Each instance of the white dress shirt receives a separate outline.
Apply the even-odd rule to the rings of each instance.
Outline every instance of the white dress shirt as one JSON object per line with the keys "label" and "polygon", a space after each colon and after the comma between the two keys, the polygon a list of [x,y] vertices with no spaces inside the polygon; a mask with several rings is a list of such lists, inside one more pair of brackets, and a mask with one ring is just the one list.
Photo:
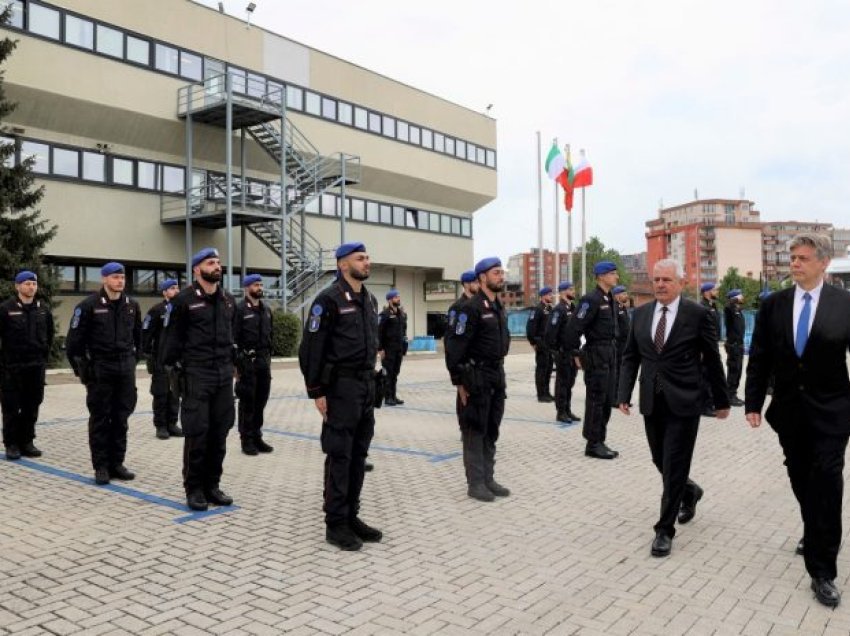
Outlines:
{"label": "white dress shirt", "polygon": [[804,305],[803,295],[808,292],[811,297],[810,303],[811,307],[810,312],[810,317],[807,332],[810,335],[819,301],[819,299],[824,283],[822,279],[818,286],[807,292],[799,286],[795,286],[793,310],[793,336],[796,344],[797,330],[800,318]]}
{"label": "white dress shirt", "polygon": [[[677,296],[667,307],[667,313],[664,338],[665,344],[669,337],[679,306],[681,296]],[[657,300],[654,312],[651,327],[650,338],[654,341],[657,326],[661,318],[663,305]]]}

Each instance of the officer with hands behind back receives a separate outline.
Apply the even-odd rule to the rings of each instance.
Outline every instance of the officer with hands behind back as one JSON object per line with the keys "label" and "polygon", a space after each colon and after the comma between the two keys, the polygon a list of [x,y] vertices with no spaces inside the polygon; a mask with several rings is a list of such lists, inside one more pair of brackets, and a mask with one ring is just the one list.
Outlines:
{"label": "officer with hands behind back", "polygon": [[526,324],[526,336],[535,352],[535,380],[538,402],[552,402],[556,399],[551,395],[549,387],[552,373],[552,354],[546,342],[545,336],[553,301],[553,291],[550,286],[540,288],[538,293],[540,300],[539,304],[535,307]]}
{"label": "officer with hands behind back", "polygon": [[401,299],[399,293],[396,289],[391,289],[386,293],[387,306],[381,312],[379,316],[379,353],[382,361],[382,365],[386,372],[386,387],[384,403],[389,406],[401,405],[405,402],[397,397],[397,382],[403,357],[407,352],[407,314],[401,306]]}
{"label": "officer with hands behind back", "polygon": [[172,436],[183,437],[183,431],[178,424],[180,398],[172,389],[162,360],[163,348],[165,341],[165,323],[171,308],[171,301],[179,291],[178,280],[169,278],[162,281],[158,287],[164,299],[150,308],[144,319],[142,329],[142,350],[146,358],[147,369],[151,376],[150,392],[153,397],[153,418],[157,439],[168,439]]}
{"label": "officer with hands behind back", "polygon": [[563,281],[558,285],[559,301],[551,313],[546,332],[547,346],[555,358],[556,377],[555,386],[555,395],[556,417],[557,421],[568,423],[582,420],[571,411],[571,398],[577,370],[573,356],[571,345],[567,340],[567,326],[575,312],[575,289],[572,281]]}

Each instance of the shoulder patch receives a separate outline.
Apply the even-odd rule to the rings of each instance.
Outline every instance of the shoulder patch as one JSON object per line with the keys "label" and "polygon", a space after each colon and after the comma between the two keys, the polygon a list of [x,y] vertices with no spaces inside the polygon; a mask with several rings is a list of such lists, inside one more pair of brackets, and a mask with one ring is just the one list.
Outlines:
{"label": "shoulder patch", "polygon": [[320,316],[323,312],[323,306],[317,303],[312,306],[311,310],[311,314],[315,316]]}
{"label": "shoulder patch", "polygon": [[79,327],[80,317],[82,313],[82,309],[80,307],[76,307],[74,311],[70,326],[71,329],[75,329]]}
{"label": "shoulder patch", "polygon": [[461,335],[465,333],[466,325],[468,320],[468,316],[464,311],[458,315],[457,322],[455,329],[455,335]]}
{"label": "shoulder patch", "polygon": [[170,302],[166,304],[165,313],[163,319],[163,326],[166,327],[169,325],[170,320],[170,316],[173,310],[173,306]]}
{"label": "shoulder patch", "polygon": [[449,328],[453,328],[455,323],[457,312],[453,309],[449,312],[448,317],[448,326]]}
{"label": "shoulder patch", "polygon": [[146,315],[144,320],[143,323],[142,329],[145,330],[149,329],[151,322],[151,315],[150,313]]}
{"label": "shoulder patch", "polygon": [[560,312],[554,311],[556,312],[552,312],[551,325],[556,325],[558,321]]}
{"label": "shoulder patch", "polygon": [[577,316],[578,319],[583,319],[586,315],[590,307],[590,303],[586,302],[582,302],[578,311]]}
{"label": "shoulder patch", "polygon": [[321,323],[321,314],[312,314],[308,324],[308,331],[311,333],[315,333],[319,330]]}

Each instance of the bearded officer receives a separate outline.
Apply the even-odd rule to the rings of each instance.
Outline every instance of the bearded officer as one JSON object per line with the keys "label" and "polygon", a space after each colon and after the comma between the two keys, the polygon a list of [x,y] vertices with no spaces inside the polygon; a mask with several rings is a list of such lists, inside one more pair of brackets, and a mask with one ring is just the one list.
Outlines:
{"label": "bearded officer", "polygon": [[386,381],[385,404],[389,406],[401,405],[405,402],[397,397],[397,382],[403,357],[407,352],[407,315],[401,305],[401,298],[397,289],[390,289],[386,295],[387,305],[381,312],[379,316],[379,352],[386,375]]}
{"label": "bearded officer", "polygon": [[[716,326],[716,334],[719,342],[719,336],[721,332],[721,314],[716,300],[718,295],[718,291],[716,283],[712,282],[706,282],[700,285],[701,298],[699,303],[708,310]],[[716,417],[715,402],[711,387],[711,383],[708,376],[704,365],[702,369],[703,403],[702,417]]]}

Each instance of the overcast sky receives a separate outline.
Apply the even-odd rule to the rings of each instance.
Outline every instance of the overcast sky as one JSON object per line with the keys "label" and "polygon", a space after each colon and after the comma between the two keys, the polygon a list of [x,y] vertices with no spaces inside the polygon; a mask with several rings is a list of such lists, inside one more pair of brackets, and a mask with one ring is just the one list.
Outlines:
{"label": "overcast sky", "polygon": [[[290,38],[478,111],[494,103],[491,113],[497,120],[499,164],[497,199],[474,215],[475,258],[493,254],[505,257],[537,245],[537,177],[536,130],[542,132],[544,157],[554,137],[576,149],[586,147],[596,182],[587,192],[588,235],[598,235],[604,243],[626,253],[645,250],[644,222],[656,215],[660,201],[667,207],[699,198],[739,198],[742,188],[766,220],[815,220],[850,227],[850,5],[844,0],[655,0],[648,2],[621,0],[502,2],[475,0],[431,0],[426,2],[313,0],[256,0],[253,22]],[[551,183],[544,175],[544,244],[554,247],[554,196]],[[224,0],[227,13],[244,18],[247,1]],[[580,236],[579,197],[574,216],[574,236]],[[562,221],[561,249],[566,250],[566,224]]]}

